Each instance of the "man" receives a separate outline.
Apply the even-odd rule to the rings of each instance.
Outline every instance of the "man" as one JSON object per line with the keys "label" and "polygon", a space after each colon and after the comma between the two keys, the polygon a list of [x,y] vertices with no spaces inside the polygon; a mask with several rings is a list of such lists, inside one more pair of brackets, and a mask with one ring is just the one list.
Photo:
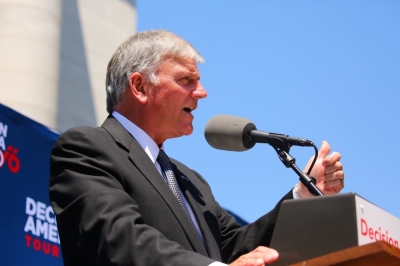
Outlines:
{"label": "man", "polygon": [[[192,134],[193,111],[197,108],[198,101],[208,95],[201,84],[197,63],[204,61],[196,50],[183,39],[167,31],[157,30],[135,34],[120,46],[110,61],[107,74],[107,109],[110,115],[100,128],[80,127],[69,130],[60,137],[52,151],[51,164],[50,196],[57,220],[65,265],[226,265],[221,262],[237,265],[262,265],[276,260],[279,256],[276,251],[268,248],[279,208],[279,202],[275,209],[248,226],[240,227],[231,216],[217,204],[207,183],[199,174],[172,158],[172,165],[163,150],[163,143],[168,139]],[[327,156],[330,146],[325,142],[312,173],[317,180],[319,188],[326,194],[336,193],[342,189],[344,176],[338,152]],[[300,183],[282,199],[292,199],[294,194],[303,197],[311,196]]]}

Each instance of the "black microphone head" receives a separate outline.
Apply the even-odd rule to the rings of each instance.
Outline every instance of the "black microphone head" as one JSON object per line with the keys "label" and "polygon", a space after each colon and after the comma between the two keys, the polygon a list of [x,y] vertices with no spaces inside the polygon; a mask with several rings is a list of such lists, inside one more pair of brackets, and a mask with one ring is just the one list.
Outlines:
{"label": "black microphone head", "polygon": [[251,141],[249,133],[253,130],[256,130],[256,126],[248,119],[229,115],[218,115],[211,118],[208,122],[205,129],[205,137],[208,143],[213,147],[217,149],[232,151],[244,151],[249,149],[253,147],[256,143]]}

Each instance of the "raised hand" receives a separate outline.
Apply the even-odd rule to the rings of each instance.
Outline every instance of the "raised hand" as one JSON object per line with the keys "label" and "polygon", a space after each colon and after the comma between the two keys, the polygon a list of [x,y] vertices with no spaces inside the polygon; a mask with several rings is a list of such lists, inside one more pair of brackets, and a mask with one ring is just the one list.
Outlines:
{"label": "raised hand", "polygon": [[[340,153],[334,151],[332,154],[328,155],[330,152],[330,147],[329,142],[323,141],[320,149],[318,155],[317,160],[314,166],[310,175],[316,179],[316,186],[326,195],[339,193],[343,189],[344,185],[344,176],[343,167],[340,161],[341,157]],[[296,185],[297,192],[301,198],[312,197],[311,193],[309,193],[306,187],[300,182],[300,183]],[[311,157],[306,166],[304,172],[307,172],[311,164],[314,157]]]}

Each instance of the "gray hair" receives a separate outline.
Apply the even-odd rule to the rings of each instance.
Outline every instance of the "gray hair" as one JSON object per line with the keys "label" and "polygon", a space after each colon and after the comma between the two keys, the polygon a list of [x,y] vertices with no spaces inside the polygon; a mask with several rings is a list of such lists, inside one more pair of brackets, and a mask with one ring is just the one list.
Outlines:
{"label": "gray hair", "polygon": [[163,60],[167,57],[180,57],[193,59],[202,64],[204,60],[191,44],[177,35],[165,30],[152,30],[138,33],[135,34],[122,43],[112,57],[107,68],[106,84],[107,102],[107,109],[108,113],[112,112],[115,105],[119,103],[124,92],[129,86],[129,78],[133,73],[138,72],[142,74],[146,80],[155,85],[159,82],[157,74]]}

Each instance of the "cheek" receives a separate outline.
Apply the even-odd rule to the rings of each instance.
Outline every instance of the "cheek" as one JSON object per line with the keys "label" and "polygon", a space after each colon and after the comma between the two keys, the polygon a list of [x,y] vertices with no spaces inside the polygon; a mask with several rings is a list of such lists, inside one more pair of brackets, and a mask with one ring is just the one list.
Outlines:
{"label": "cheek", "polygon": [[168,108],[172,103],[169,101],[169,97],[166,97],[169,95],[165,95],[167,94],[161,92],[157,92],[150,96],[151,98],[150,103],[149,101],[150,106],[156,109],[161,111]]}

